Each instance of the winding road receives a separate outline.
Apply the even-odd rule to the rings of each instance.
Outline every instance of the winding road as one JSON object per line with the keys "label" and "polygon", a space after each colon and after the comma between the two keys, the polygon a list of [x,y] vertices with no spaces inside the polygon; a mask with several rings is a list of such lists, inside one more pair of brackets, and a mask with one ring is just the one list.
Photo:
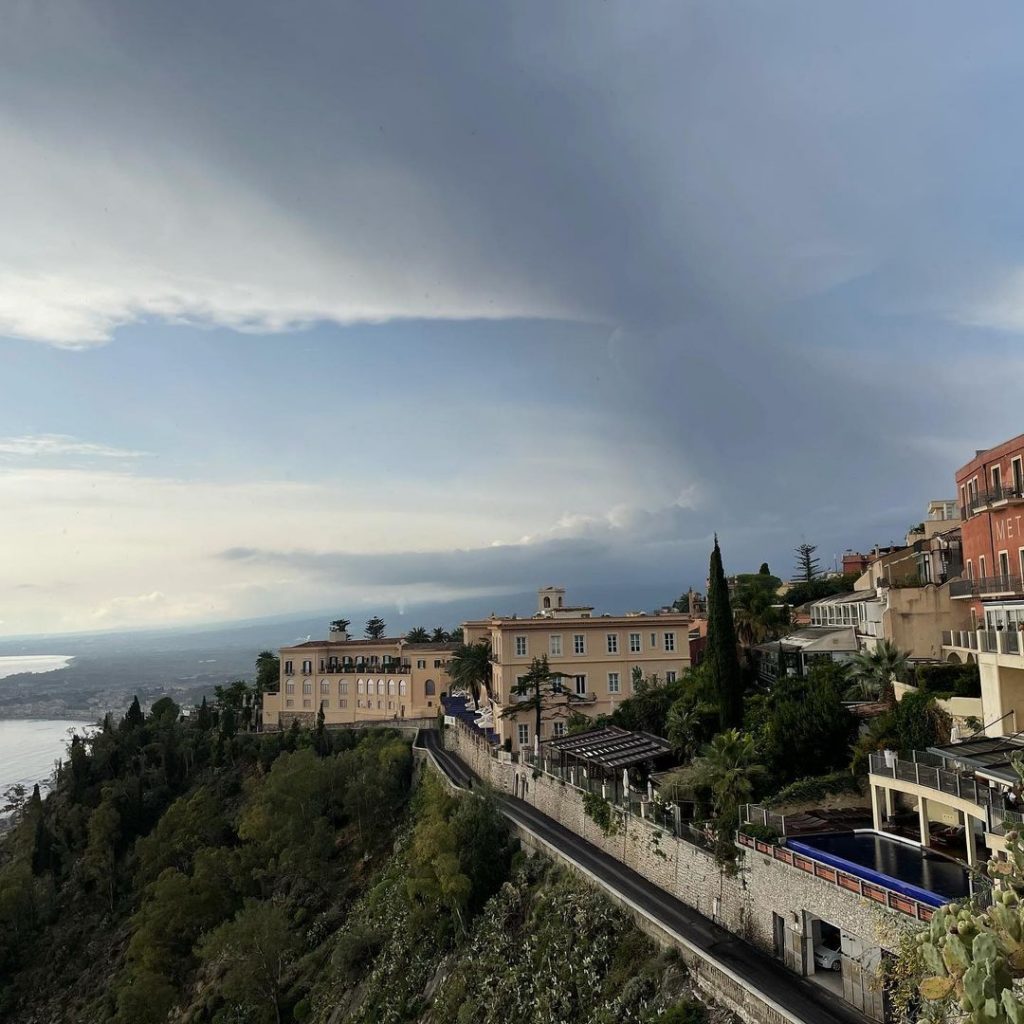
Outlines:
{"label": "winding road", "polygon": [[[738,976],[797,1020],[811,1024],[867,1024],[868,1018],[827,990],[789,971],[779,962],[729,932],[530,805],[519,799],[497,792],[496,798],[503,813],[512,821],[530,831],[573,862],[615,894],[636,907],[662,927],[677,934],[719,966]],[[470,789],[480,781],[461,759],[442,748],[438,731],[421,729],[415,745],[427,751],[441,771],[459,788]]]}

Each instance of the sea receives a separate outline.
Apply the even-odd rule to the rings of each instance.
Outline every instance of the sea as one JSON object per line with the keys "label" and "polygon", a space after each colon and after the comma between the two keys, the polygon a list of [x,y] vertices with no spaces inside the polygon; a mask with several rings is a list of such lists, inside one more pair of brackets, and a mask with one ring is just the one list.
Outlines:
{"label": "sea", "polygon": [[[69,738],[69,730],[84,731],[90,723],[58,720],[12,719],[0,721],[0,797],[10,787],[19,783],[29,787],[37,782],[44,783],[52,774],[55,761],[63,757]],[[71,662],[71,656],[55,655],[0,657],[0,679],[11,675],[29,672],[49,672],[66,667]]]}

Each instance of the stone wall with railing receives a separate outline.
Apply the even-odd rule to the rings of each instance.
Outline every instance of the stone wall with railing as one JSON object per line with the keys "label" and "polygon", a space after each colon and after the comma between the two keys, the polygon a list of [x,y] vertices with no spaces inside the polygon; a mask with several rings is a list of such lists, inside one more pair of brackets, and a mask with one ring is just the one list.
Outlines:
{"label": "stone wall with railing", "polygon": [[738,935],[771,952],[775,937],[773,914],[788,922],[804,912],[829,922],[863,939],[893,950],[908,918],[891,910],[881,912],[878,902],[798,870],[754,849],[741,849],[736,871],[725,870],[716,860],[708,838],[682,821],[676,829],[674,813],[644,801],[642,814],[632,813],[619,806],[612,806],[611,827],[605,832],[585,811],[585,795],[597,787],[546,769],[544,763],[536,763],[499,751],[460,723],[444,728],[444,746],[462,759],[475,774],[500,791],[517,796],[693,908]]}

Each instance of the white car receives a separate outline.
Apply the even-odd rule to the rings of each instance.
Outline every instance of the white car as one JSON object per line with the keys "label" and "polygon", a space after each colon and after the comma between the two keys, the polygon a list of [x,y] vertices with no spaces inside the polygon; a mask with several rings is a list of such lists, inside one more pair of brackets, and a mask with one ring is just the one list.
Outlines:
{"label": "white car", "polygon": [[841,953],[822,945],[817,945],[814,951],[814,960],[817,967],[827,970],[837,972],[841,971]]}

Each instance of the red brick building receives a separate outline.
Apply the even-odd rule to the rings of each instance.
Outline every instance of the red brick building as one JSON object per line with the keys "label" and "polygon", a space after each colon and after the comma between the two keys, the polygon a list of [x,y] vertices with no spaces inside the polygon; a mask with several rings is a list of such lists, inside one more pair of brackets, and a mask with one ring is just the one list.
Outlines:
{"label": "red brick building", "polygon": [[978,451],[973,459],[957,471],[956,480],[962,520],[961,528],[965,579],[953,584],[957,589],[953,596],[972,600],[972,606],[978,620],[984,619],[982,601],[1024,598],[1024,433],[990,449]]}

